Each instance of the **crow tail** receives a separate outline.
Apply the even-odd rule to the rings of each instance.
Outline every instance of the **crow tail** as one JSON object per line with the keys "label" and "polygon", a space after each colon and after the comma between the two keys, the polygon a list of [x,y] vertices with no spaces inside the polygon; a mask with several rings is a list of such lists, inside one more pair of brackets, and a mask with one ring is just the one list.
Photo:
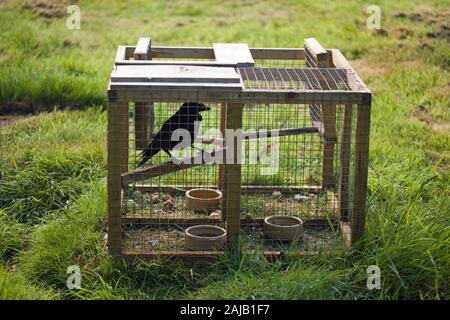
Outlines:
{"label": "crow tail", "polygon": [[149,160],[161,150],[159,148],[155,148],[149,147],[142,152],[140,157],[141,159],[139,163],[138,162],[138,167],[141,167]]}

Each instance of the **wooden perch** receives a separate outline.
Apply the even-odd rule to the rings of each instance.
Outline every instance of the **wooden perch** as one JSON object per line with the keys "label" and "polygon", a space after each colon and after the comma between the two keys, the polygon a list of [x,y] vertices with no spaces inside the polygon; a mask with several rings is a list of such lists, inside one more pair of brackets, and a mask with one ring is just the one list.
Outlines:
{"label": "wooden perch", "polygon": [[[217,152],[223,152],[226,148],[222,148],[211,152],[205,151],[192,157],[177,159],[182,163],[176,164],[171,161],[146,168],[137,170],[132,172],[128,172],[121,175],[122,182],[122,186],[126,186],[130,183],[149,179],[175,172],[187,169],[206,164],[211,163],[215,160],[214,158]],[[205,162],[205,155],[209,157]]]}
{"label": "wooden perch", "polygon": [[[295,128],[291,128],[276,130],[265,130],[251,131],[243,132],[243,139],[250,139],[267,138],[280,136],[296,135],[312,133],[318,133],[320,128],[313,126],[309,127]],[[197,142],[205,144],[214,144],[220,146],[224,146],[224,138],[199,137]]]}

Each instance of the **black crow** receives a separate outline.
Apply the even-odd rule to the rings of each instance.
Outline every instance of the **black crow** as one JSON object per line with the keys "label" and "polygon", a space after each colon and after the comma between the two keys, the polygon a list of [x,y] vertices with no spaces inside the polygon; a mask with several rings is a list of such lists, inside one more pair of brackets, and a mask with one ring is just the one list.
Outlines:
{"label": "black crow", "polygon": [[200,122],[203,119],[199,112],[205,111],[209,111],[210,107],[198,102],[185,102],[178,111],[167,120],[162,126],[160,130],[153,139],[146,149],[142,152],[140,161],[138,167],[142,166],[150,159],[160,151],[162,150],[170,156],[172,156],[169,151],[173,149],[181,141],[172,141],[171,137],[173,132],[178,129],[186,129],[190,134],[191,138],[190,142],[191,146],[196,137],[194,121]]}

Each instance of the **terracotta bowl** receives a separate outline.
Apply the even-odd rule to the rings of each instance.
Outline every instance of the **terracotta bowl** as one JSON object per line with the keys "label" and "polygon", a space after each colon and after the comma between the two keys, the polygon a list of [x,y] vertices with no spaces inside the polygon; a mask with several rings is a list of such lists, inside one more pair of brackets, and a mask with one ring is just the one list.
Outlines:
{"label": "terracotta bowl", "polygon": [[222,192],[218,190],[206,188],[196,188],[190,190],[186,192],[185,199],[185,206],[190,209],[196,210],[211,209],[219,208],[222,197]]}

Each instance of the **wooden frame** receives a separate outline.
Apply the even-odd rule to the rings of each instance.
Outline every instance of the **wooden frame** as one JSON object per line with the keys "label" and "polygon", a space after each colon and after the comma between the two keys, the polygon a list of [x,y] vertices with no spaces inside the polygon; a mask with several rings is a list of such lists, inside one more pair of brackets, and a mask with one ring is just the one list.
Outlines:
{"label": "wooden frame", "polygon": [[108,126],[107,149],[108,171],[107,180],[108,202],[108,251],[114,257],[120,257],[122,254],[122,210],[121,199],[122,195],[121,178],[121,173],[127,171],[128,154],[125,156],[119,156],[124,149],[128,149],[128,103],[124,102],[120,103],[110,101],[108,105]]}
{"label": "wooden frame", "polygon": [[[132,261],[162,257],[197,264],[208,264],[220,258],[221,252],[173,252],[125,253],[122,249],[122,224],[147,223],[151,220],[124,216],[122,210],[122,188],[128,188],[128,183],[188,168],[170,163],[160,165],[156,168],[128,172],[128,152],[121,152],[128,149],[128,103],[134,100],[136,113],[135,131],[136,147],[143,149],[152,137],[152,107],[151,101],[177,101],[194,99],[221,103],[220,130],[242,128],[242,111],[247,103],[311,104],[311,111],[320,111],[322,118],[311,118],[314,127],[285,129],[283,134],[321,134],[323,139],[322,186],[266,187],[241,186],[241,165],[237,163],[220,165],[218,187],[223,190],[224,198],[223,217],[226,223],[228,232],[228,247],[235,247],[238,242],[241,225],[261,222],[261,218],[240,217],[240,195],[244,193],[282,191],[322,193],[329,188],[334,188],[334,155],[336,142],[341,144],[339,159],[340,163],[337,204],[340,216],[340,227],[344,242],[349,245],[360,239],[364,231],[368,165],[371,93],[338,49],[325,49],[314,39],[306,39],[304,48],[248,48],[256,64],[261,60],[303,60],[317,68],[338,68],[350,90],[249,90],[221,84],[168,83],[156,86],[150,83],[110,83],[108,93],[108,251],[112,256]],[[216,60],[214,47],[181,47],[151,46],[150,38],[141,38],[136,46],[119,46],[116,57],[116,66],[165,65],[229,67],[237,68],[253,64],[248,57],[241,61],[232,55],[233,59]],[[341,136],[337,138],[336,127],[336,105],[344,105]],[[227,146],[236,150],[238,146],[237,138],[230,141],[224,140],[223,152],[229,153]],[[350,182],[351,170],[350,156],[352,142],[355,146],[355,154],[353,180]],[[264,252],[269,259],[283,257],[283,252]],[[185,224],[204,222],[194,218],[186,220],[168,222]],[[356,110],[355,142],[352,141],[352,117]],[[144,185],[136,188],[142,191],[149,191],[156,187]],[[166,185],[167,190],[175,190],[172,186]],[[348,187],[353,182],[353,191]],[[246,50],[242,45],[239,50]],[[169,61],[157,59],[174,59]],[[220,46],[216,50],[224,50]]]}
{"label": "wooden frame", "polygon": [[[226,136],[226,153],[225,157],[226,163],[224,166],[223,189],[223,206],[222,210],[226,223],[228,236],[227,239],[227,244],[229,248],[237,247],[240,229],[241,175],[241,165],[238,161],[241,148],[236,137],[235,136],[231,142]],[[231,129],[233,130],[242,129],[242,120],[243,104],[227,104],[226,109],[226,129]],[[230,158],[233,163],[229,163]]]}
{"label": "wooden frame", "polygon": [[[322,185],[324,189],[334,187],[334,147],[337,141],[336,132],[336,104],[330,103],[325,103],[321,105],[310,105],[311,121],[321,128],[321,133],[323,137],[323,142]],[[309,38],[304,41],[306,56],[306,64],[318,68],[330,68],[334,67],[331,51],[328,51],[321,46],[315,38]]]}
{"label": "wooden frame", "polygon": [[[154,124],[154,109],[152,103],[139,102],[135,102],[135,141],[137,149],[144,149],[148,144],[151,141]],[[152,60],[151,53],[151,38],[140,38],[138,42],[134,51],[134,57],[135,61],[148,60]]]}

